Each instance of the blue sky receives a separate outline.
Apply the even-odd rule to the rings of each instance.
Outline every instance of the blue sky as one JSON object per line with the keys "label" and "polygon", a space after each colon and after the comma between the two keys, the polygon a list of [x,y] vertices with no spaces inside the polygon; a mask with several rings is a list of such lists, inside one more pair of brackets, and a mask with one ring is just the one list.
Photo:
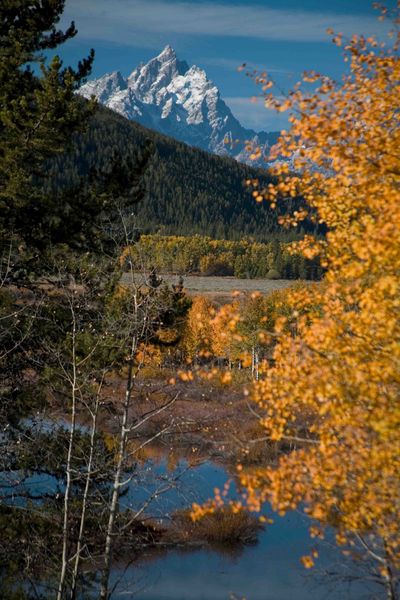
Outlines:
{"label": "blue sky", "polygon": [[[243,125],[256,129],[273,130],[285,126],[285,118],[265,109],[261,104],[250,103],[250,99],[257,91],[251,81],[235,68],[244,62],[266,70],[286,89],[296,82],[303,70],[314,69],[339,78],[344,70],[340,49],[334,47],[325,29],[330,27],[345,34],[359,33],[384,35],[388,28],[387,23],[380,23],[370,0],[245,0],[126,0],[67,0],[62,25],[74,19],[78,30],[78,36],[60,48],[58,52],[67,63],[74,64],[93,46],[97,52],[93,73],[95,77],[114,70],[120,70],[124,76],[129,74],[140,61],[144,62],[157,55],[168,43],[174,48],[180,58],[204,68],[209,76],[219,88],[224,99]],[[393,6],[396,0],[389,0],[386,5]]]}

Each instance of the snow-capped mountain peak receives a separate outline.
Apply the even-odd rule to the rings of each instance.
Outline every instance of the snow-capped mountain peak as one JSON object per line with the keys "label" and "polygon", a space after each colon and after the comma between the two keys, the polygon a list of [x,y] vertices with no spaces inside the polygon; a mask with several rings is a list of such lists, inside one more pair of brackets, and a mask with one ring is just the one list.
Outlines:
{"label": "snow-capped mountain peak", "polygon": [[[182,141],[218,154],[230,155],[242,161],[248,161],[248,154],[244,148],[245,142],[254,138],[258,135],[260,143],[267,148],[269,135],[263,132],[259,133],[243,128],[220,97],[219,91],[203,69],[194,65],[190,67],[185,61],[180,61],[172,47],[167,45],[162,52],[145,64],[139,64],[126,79],[117,71],[88,82],[78,92],[85,97],[95,96],[101,103],[130,119],[136,120],[146,126]],[[235,144],[226,144],[227,139],[241,140]]]}
{"label": "snow-capped mountain peak", "polygon": [[85,97],[90,97],[93,93],[99,101],[99,102],[105,104],[109,98],[109,97],[123,89],[127,89],[127,83],[119,71],[114,71],[114,72],[106,74],[96,80],[90,81],[85,84]]}
{"label": "snow-capped mountain peak", "polygon": [[162,51],[158,56],[157,59],[161,61],[163,60],[167,60],[176,59],[177,57],[174,49],[168,44]]}
{"label": "snow-capped mountain peak", "polygon": [[138,99],[143,102],[148,104],[159,103],[160,99],[159,91],[163,89],[177,76],[188,71],[188,64],[178,60],[175,52],[171,46],[166,46],[161,53],[146,64],[142,64],[131,73],[127,80],[127,85],[135,94]]}

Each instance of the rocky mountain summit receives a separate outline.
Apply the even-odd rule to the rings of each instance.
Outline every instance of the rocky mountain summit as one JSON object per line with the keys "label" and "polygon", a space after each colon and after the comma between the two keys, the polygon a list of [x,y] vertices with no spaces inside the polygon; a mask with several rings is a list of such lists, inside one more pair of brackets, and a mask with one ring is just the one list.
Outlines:
{"label": "rocky mountain summit", "polygon": [[[219,155],[229,155],[241,162],[254,163],[250,160],[246,142],[260,146],[264,155],[277,138],[277,133],[256,132],[242,127],[229,108],[221,98],[218,88],[208,79],[205,71],[194,65],[190,67],[185,61],[180,61],[171,47],[167,46],[161,53],[146,64],[141,64],[125,79],[118,70],[96,79],[89,81],[80,88],[80,94],[88,99],[93,95],[104,105],[129,119],[134,120],[147,127],[184,142]],[[265,164],[262,157],[258,164]]]}

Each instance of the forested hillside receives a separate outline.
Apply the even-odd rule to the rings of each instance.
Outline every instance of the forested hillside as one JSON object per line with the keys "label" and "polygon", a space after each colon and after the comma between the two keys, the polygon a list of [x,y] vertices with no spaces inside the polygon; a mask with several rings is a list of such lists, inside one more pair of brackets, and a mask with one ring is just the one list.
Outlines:
{"label": "forested hillside", "polygon": [[[138,225],[144,232],[187,235],[197,233],[217,238],[239,239],[245,236],[252,236],[259,240],[279,239],[283,241],[289,241],[304,233],[303,229],[284,230],[278,223],[278,215],[293,209],[293,202],[285,202],[279,209],[271,210],[267,203],[259,204],[255,202],[245,181],[257,177],[263,186],[270,181],[266,171],[252,169],[229,158],[222,158],[188,146],[143,127],[100,106],[91,122],[87,132],[76,137],[73,151],[66,155],[59,155],[51,164],[48,185],[58,188],[66,182],[70,185],[78,182],[93,167],[106,169],[115,151],[124,156],[133,153],[149,139],[154,145],[154,153],[146,173],[146,196],[137,209]],[[302,227],[309,231],[315,227],[310,223],[303,223]]]}

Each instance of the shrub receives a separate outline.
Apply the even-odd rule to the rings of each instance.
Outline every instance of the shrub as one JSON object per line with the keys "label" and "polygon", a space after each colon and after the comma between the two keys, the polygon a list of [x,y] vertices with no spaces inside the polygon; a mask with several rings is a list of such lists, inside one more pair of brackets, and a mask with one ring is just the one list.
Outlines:
{"label": "shrub", "polygon": [[175,512],[173,516],[173,523],[178,535],[182,535],[184,539],[189,539],[193,542],[204,543],[214,546],[228,546],[253,544],[257,542],[258,533],[264,528],[258,517],[250,513],[244,509],[240,509],[238,512],[233,512],[229,506],[225,506],[215,510],[212,514],[208,514],[200,519],[193,522],[190,514],[190,510],[185,509]]}
{"label": "shrub", "polygon": [[277,269],[271,268],[268,272],[266,276],[267,279],[273,280],[277,280],[282,278],[281,275]]}

